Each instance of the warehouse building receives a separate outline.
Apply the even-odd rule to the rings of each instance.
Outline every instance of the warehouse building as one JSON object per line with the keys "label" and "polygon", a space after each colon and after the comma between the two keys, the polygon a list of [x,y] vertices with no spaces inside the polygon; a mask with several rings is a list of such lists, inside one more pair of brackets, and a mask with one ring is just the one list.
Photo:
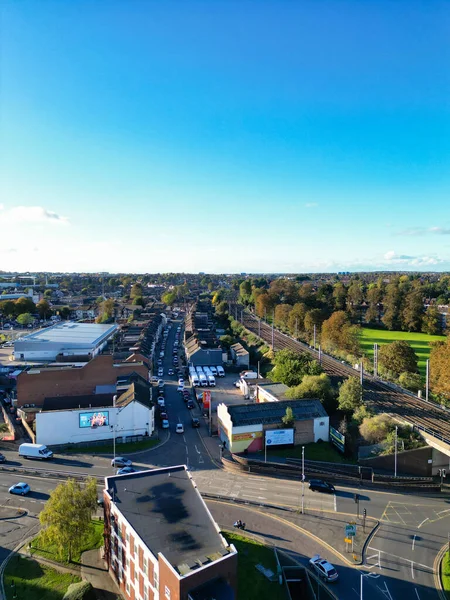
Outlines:
{"label": "warehouse building", "polygon": [[[217,410],[219,437],[229,450],[234,453],[262,451],[265,445],[302,445],[320,441],[329,441],[329,418],[320,401],[316,399],[302,399],[300,400],[284,400],[277,402],[252,403],[233,405],[219,404]],[[294,418],[294,426],[288,428],[283,424],[282,419],[285,415],[287,406],[292,409]]]}
{"label": "warehouse building", "polygon": [[127,475],[112,476],[105,479],[104,502],[104,541],[105,557],[111,574],[119,586],[123,597],[129,600],[237,600],[237,553],[235,547],[227,542],[221,534],[186,467],[182,465],[144,471]]}
{"label": "warehouse building", "polygon": [[81,356],[92,358],[101,352],[106,345],[108,340],[114,335],[118,328],[116,324],[103,325],[91,323],[64,322],[22,337],[14,342],[14,355],[16,360],[35,361],[52,361],[60,357]]}

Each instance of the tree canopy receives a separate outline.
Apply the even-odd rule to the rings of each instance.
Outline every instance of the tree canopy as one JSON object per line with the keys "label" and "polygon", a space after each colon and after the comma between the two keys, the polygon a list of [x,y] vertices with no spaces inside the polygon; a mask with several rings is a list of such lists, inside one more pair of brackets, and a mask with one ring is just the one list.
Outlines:
{"label": "tree canopy", "polygon": [[450,337],[448,337],[446,341],[434,343],[432,345],[430,356],[430,382],[432,390],[437,394],[438,394],[450,397]]}
{"label": "tree canopy", "polygon": [[379,368],[381,374],[393,375],[395,377],[399,377],[402,372],[418,373],[417,357],[412,347],[405,340],[399,340],[391,343],[382,345],[379,350],[378,358]]}
{"label": "tree canopy", "polygon": [[341,411],[352,412],[362,404],[362,387],[358,378],[354,377],[349,377],[339,386],[338,407]]}
{"label": "tree canopy", "polygon": [[284,349],[275,353],[274,363],[274,367],[270,373],[269,376],[272,381],[280,382],[290,387],[299,385],[305,375],[318,375],[323,371],[317,361],[312,358],[309,354],[304,353],[300,354],[288,349]]}

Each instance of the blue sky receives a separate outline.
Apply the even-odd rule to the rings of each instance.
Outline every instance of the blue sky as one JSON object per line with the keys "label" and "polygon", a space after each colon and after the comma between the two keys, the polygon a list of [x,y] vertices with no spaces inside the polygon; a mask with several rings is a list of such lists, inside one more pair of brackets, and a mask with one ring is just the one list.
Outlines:
{"label": "blue sky", "polygon": [[106,0],[51,1],[3,0],[1,9],[0,184],[0,269],[69,271],[154,272],[162,271],[259,272],[364,270],[369,269],[450,270],[450,3],[437,0],[274,1]]}

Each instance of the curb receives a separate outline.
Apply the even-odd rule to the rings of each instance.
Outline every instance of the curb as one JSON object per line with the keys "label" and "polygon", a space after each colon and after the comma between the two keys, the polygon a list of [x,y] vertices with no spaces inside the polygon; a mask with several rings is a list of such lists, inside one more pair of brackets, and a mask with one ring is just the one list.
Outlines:
{"label": "curb", "polygon": [[12,557],[17,554],[22,547],[30,542],[37,535],[35,534],[30,536],[23,541],[12,550],[0,565],[0,600],[7,600],[5,591],[3,578],[5,569],[6,569],[7,565]]}
{"label": "curb", "polygon": [[435,559],[433,566],[434,571],[433,576],[436,590],[441,600],[447,600],[447,595],[443,589],[441,575],[441,568],[443,559],[448,549],[448,544],[445,544],[439,551]]}

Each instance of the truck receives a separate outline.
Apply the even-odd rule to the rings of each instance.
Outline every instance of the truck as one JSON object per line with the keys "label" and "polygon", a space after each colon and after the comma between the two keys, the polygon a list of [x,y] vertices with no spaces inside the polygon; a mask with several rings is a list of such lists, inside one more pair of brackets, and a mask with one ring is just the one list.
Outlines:
{"label": "truck", "polygon": [[32,459],[45,460],[53,458],[53,452],[47,448],[44,444],[24,443],[19,446],[19,456],[25,458]]}

